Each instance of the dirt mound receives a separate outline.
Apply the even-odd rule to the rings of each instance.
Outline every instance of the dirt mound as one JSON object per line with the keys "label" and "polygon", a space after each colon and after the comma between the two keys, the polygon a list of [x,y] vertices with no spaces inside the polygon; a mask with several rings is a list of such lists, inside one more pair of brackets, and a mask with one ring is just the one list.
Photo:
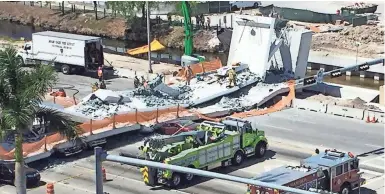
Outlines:
{"label": "dirt mound", "polygon": [[79,12],[75,13],[67,11],[63,16],[59,10],[52,10],[48,8],[43,8],[36,6],[28,6],[21,4],[6,2],[0,2],[0,20],[8,20],[26,25],[31,25],[40,27],[51,30],[69,32],[91,35],[115,38],[124,38],[125,30],[128,27],[124,19],[120,18],[113,18],[107,17],[96,20],[94,13],[81,13]]}
{"label": "dirt mound", "polygon": [[[312,50],[319,50],[335,52],[352,53],[355,55],[357,47],[355,46],[356,42],[362,43],[358,48],[358,52],[359,56],[366,57],[374,57],[379,54],[384,54],[383,48],[384,44],[384,31],[383,26],[378,26],[364,25],[362,26],[353,27],[351,26],[346,26],[343,30],[339,32],[335,32],[323,33],[314,34],[312,40]],[[340,48],[340,51],[336,50]]]}
{"label": "dirt mound", "polygon": [[[215,33],[205,30],[200,30],[196,32],[195,31],[193,38],[194,49],[198,51],[202,51],[213,52],[218,50],[220,45],[220,42]],[[161,35],[159,39],[160,42],[168,47],[176,48],[180,49],[184,49],[184,40],[185,34],[184,29],[185,28],[181,27],[176,26],[178,27],[170,27],[169,33],[165,35]]]}

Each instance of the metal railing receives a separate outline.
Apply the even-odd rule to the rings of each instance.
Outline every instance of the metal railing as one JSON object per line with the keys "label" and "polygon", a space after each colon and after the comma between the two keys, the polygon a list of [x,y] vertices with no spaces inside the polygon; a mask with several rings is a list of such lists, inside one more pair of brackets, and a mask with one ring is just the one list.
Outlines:
{"label": "metal railing", "polygon": [[[304,194],[314,194],[314,192],[307,191],[273,184],[247,178],[240,177],[201,170],[195,169],[179,166],[166,164],[145,160],[133,158],[119,156],[113,155],[108,154],[99,147],[96,147],[94,151],[95,155],[96,182],[96,194],[103,194],[103,185],[102,162],[105,161],[109,161],[126,164],[140,166],[147,166],[160,169],[165,169],[177,172],[193,174],[199,176],[218,179],[247,184],[260,186],[275,189],[281,190],[293,193]],[[245,186],[245,192],[246,190],[246,184]]]}

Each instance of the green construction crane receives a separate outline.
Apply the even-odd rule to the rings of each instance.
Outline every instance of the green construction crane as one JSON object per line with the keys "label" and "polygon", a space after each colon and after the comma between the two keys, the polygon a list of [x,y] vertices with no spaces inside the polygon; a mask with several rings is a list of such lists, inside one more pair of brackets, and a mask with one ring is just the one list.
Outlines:
{"label": "green construction crane", "polygon": [[192,55],[193,47],[193,39],[192,28],[191,17],[191,13],[190,4],[186,1],[182,1],[182,12],[184,19],[185,37],[185,53],[183,54],[190,56]]}
{"label": "green construction crane", "polygon": [[185,39],[185,51],[183,57],[182,55],[181,64],[182,66],[186,66],[194,64],[201,62],[205,60],[205,57],[200,55],[195,54],[191,53],[193,52],[193,35],[192,28],[191,15],[191,11],[190,4],[186,1],[182,1],[182,14],[184,18]]}

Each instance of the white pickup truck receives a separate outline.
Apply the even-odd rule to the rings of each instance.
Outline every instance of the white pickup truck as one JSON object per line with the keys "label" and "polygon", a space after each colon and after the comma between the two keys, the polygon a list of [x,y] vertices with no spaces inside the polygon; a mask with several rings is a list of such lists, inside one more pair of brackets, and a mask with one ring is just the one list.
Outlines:
{"label": "white pickup truck", "polygon": [[32,42],[26,42],[23,47],[19,52],[18,55],[26,65],[37,64],[52,64],[59,71],[65,74],[70,74],[74,73],[81,74],[85,72],[90,72],[95,74],[99,66],[104,66],[103,70],[105,77],[113,73],[113,67],[104,65],[104,58],[102,40],[100,37],[96,37],[72,34],[49,31],[45,31],[32,34]]}

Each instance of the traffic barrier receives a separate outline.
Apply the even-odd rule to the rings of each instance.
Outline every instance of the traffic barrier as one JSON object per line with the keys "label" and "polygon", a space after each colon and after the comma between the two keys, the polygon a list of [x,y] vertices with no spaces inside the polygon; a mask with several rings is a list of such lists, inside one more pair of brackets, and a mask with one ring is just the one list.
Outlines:
{"label": "traffic barrier", "polygon": [[[149,125],[153,124],[157,121],[162,122],[178,118],[179,117],[192,116],[196,115],[200,118],[205,118],[208,120],[214,120],[197,112],[187,110],[186,108],[175,106],[176,107],[163,108],[161,109],[157,108],[146,111],[137,111],[130,113],[119,115],[101,120],[95,120],[86,122],[78,126],[79,130],[79,135],[90,135],[91,129],[94,134],[99,133],[96,131],[117,130],[113,127],[120,128],[129,125],[133,125],[138,123],[144,125]],[[23,156],[26,157],[31,153],[40,154],[38,153],[50,152],[55,145],[63,143],[67,141],[66,138],[58,133],[57,133],[47,136],[38,141],[31,143],[23,143]],[[289,87],[290,91],[287,97],[283,97],[278,103],[266,109],[258,110],[253,110],[241,113],[236,113],[231,116],[242,118],[250,116],[256,116],[275,112],[281,110],[290,104],[295,97],[295,91],[293,82],[290,82]],[[0,159],[6,160],[10,160],[14,159],[14,155],[15,149],[7,150],[0,146]]]}
{"label": "traffic barrier", "polygon": [[384,113],[383,111],[369,110],[365,110],[364,114],[364,118],[367,120],[369,120],[369,122],[373,123],[373,119],[379,123],[385,123]]}
{"label": "traffic barrier", "polygon": [[334,115],[339,116],[350,118],[354,118],[362,120],[365,118],[364,115],[364,109],[361,109],[346,107],[334,105],[328,105],[326,113]]}
{"label": "traffic barrier", "polygon": [[54,194],[54,187],[53,183],[47,183],[46,190],[46,194]]}
{"label": "traffic barrier", "polygon": [[327,104],[325,104],[321,102],[314,101],[301,99],[293,99],[293,102],[292,107],[295,108],[303,110],[307,110],[315,112],[326,113],[327,111]]}

